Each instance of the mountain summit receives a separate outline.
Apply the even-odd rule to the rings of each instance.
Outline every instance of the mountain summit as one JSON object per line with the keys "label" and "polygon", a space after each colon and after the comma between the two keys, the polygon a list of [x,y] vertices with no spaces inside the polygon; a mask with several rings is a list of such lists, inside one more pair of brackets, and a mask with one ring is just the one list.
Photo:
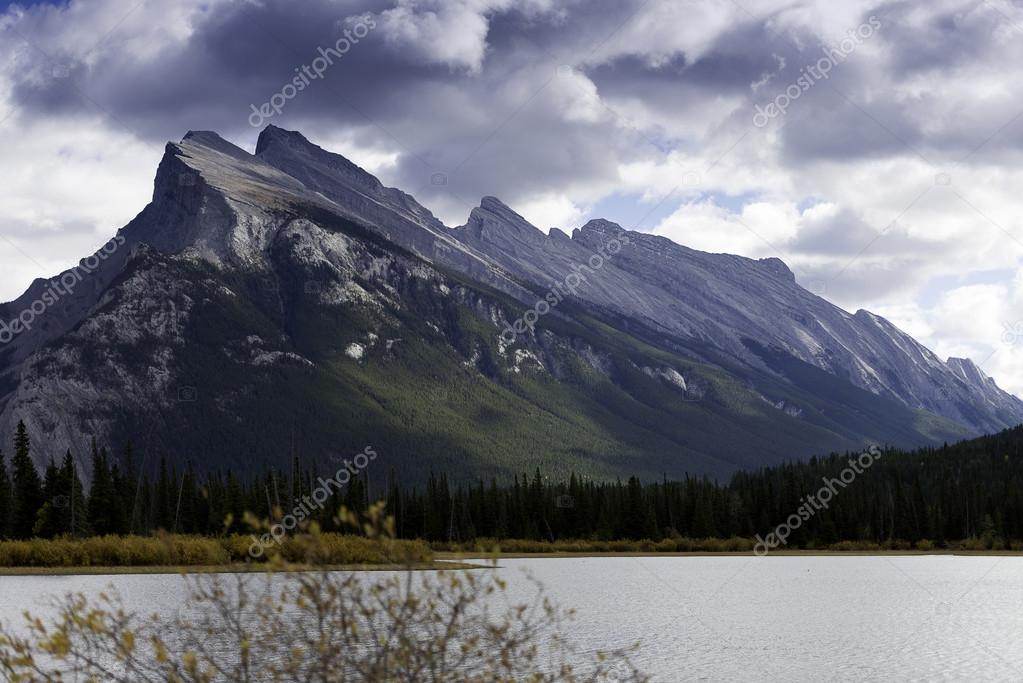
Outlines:
{"label": "mountain summit", "polygon": [[153,201],[106,246],[74,270],[34,283],[20,299],[0,307],[1,319],[25,321],[0,349],[0,433],[23,419],[33,433],[40,463],[70,448],[80,458],[91,438],[114,445],[130,440],[148,456],[159,452],[200,467],[221,466],[246,471],[300,457],[320,464],[373,445],[390,467],[415,482],[434,469],[462,478],[518,474],[539,467],[552,474],[574,471],[594,476],[708,474],[722,477],[736,470],[878,441],[911,446],[996,430],[1023,422],[1023,406],[965,358],[944,361],[883,318],[862,310],[852,315],[801,288],[783,261],[704,253],[598,219],[571,232],[543,233],[498,199],[485,196],[461,227],[448,228],[410,196],[296,133],[269,126],[252,155],[214,133],[196,130],[168,146],[156,174]]}

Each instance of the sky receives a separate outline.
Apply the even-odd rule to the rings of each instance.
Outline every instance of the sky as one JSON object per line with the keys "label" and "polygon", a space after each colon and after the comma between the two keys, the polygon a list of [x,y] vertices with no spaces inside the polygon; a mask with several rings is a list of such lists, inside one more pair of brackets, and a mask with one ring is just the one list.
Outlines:
{"label": "sky", "polygon": [[1012,87],[1023,80],[1023,4],[1002,0],[514,0],[259,0],[0,2],[0,301],[16,298],[35,277],[54,275],[96,249],[146,205],[164,145],[193,129],[215,130],[251,152],[261,127],[269,123],[296,130],[415,196],[450,226],[460,225],[482,196],[495,194],[540,227],[570,230],[597,216],[631,229],[661,234],[693,249],[784,259],[804,286],[850,311],[864,308],[884,316],[943,356],[971,357],[1006,389],[1023,396],[1023,169],[1023,106]]}

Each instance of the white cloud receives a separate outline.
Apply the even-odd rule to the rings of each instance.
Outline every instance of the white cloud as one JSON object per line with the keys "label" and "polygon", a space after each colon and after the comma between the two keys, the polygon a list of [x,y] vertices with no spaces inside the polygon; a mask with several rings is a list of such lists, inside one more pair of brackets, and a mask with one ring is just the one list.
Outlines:
{"label": "white cloud", "polygon": [[1017,276],[1016,281],[1003,284],[969,285],[947,290],[931,307],[912,303],[878,307],[878,312],[931,348],[941,357],[969,357],[980,365],[983,372],[993,377],[1001,387],[1018,395],[1023,394],[1023,314],[1021,310]]}
{"label": "white cloud", "polygon": [[380,17],[383,31],[388,41],[395,49],[412,51],[430,61],[478,73],[481,69],[486,50],[487,18],[469,3],[455,2],[418,3],[406,0],[393,9],[383,12]]}
{"label": "white cloud", "polygon": [[548,194],[519,202],[515,208],[519,213],[531,223],[546,231],[553,226],[568,232],[579,225],[587,211],[573,203],[570,198],[562,194]]}
{"label": "white cloud", "polygon": [[77,122],[41,121],[17,128],[10,121],[0,125],[0,176],[6,180],[0,186],[0,205],[2,212],[0,258],[4,265],[5,277],[0,280],[0,301],[17,298],[33,278],[52,276],[93,252],[140,211],[151,198],[153,178],[163,151],[160,146],[141,143],[129,135],[99,126],[92,119]]}
{"label": "white cloud", "polygon": [[400,0],[396,6],[379,14],[382,31],[387,41],[395,50],[406,51],[431,62],[466,71],[471,74],[480,74],[486,56],[490,14],[515,9],[529,15],[541,14],[551,10],[553,3],[545,0]]}
{"label": "white cloud", "polygon": [[365,170],[385,181],[388,175],[392,173],[397,165],[400,155],[399,151],[378,148],[371,146],[366,146],[358,136],[348,131],[328,131],[321,135],[308,134],[315,142],[319,146],[344,156],[349,159],[354,160]]}
{"label": "white cloud", "polygon": [[783,252],[776,246],[785,244],[796,235],[801,217],[794,205],[781,205],[762,202],[754,202],[744,205],[740,213],[733,213],[709,200],[684,204],[657,225],[653,232],[690,247],[705,251],[734,253],[755,257],[770,255],[777,256]]}

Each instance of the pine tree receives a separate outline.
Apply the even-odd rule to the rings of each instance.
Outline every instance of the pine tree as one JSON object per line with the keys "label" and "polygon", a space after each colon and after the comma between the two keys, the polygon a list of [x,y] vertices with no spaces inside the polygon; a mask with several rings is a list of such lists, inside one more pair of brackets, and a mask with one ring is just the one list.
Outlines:
{"label": "pine tree", "polygon": [[148,475],[143,475],[138,490],[137,504],[134,509],[134,520],[132,533],[140,535],[148,535],[155,529],[154,522],[155,512],[153,486]]}
{"label": "pine tree", "polygon": [[137,498],[140,482],[139,474],[136,468],[132,443],[128,442],[125,446],[121,462],[122,463],[121,474],[117,482],[115,493],[122,516],[123,532],[129,534],[136,533],[139,519],[139,514]]}
{"label": "pine tree", "polygon": [[88,531],[87,510],[87,501],[85,497],[81,480],[77,472],[77,468],[70,450],[68,450],[65,455],[60,467],[59,481],[60,495],[66,496],[67,504],[64,510],[65,526],[66,532],[72,535],[83,535]]}
{"label": "pine tree", "polygon": [[92,445],[92,482],[88,502],[88,520],[92,533],[96,535],[106,535],[115,533],[114,486],[105,449],[98,449],[94,439]]}
{"label": "pine tree", "polygon": [[243,523],[244,509],[244,496],[241,485],[230,470],[227,472],[224,498],[225,514],[221,521],[220,529],[225,533],[241,533],[245,531],[245,527]]}
{"label": "pine tree", "polygon": [[125,510],[122,504],[122,497],[120,494],[124,487],[123,477],[119,465],[108,456],[109,469],[110,475],[110,499],[111,503],[110,522],[111,533],[119,535],[124,535],[127,531],[127,523],[125,515]]}
{"label": "pine tree", "polygon": [[165,457],[161,457],[155,486],[153,506],[153,524],[156,529],[169,530],[172,522],[171,499],[172,484]]}
{"label": "pine tree", "polygon": [[0,538],[6,538],[10,537],[12,517],[12,489],[6,465],[3,456],[2,451],[0,451]]}
{"label": "pine tree", "polygon": [[179,494],[180,503],[175,531],[179,533],[198,533],[199,527],[198,513],[199,509],[199,494],[196,475],[190,463],[182,477]]}
{"label": "pine tree", "polygon": [[37,469],[30,457],[30,439],[23,421],[19,422],[15,438],[15,453],[12,461],[13,499],[13,522],[12,535],[17,538],[32,538],[37,513],[43,502],[42,484]]}
{"label": "pine tree", "polygon": [[42,538],[53,538],[65,532],[63,514],[68,499],[60,493],[59,470],[51,458],[46,468],[43,483],[43,505],[38,509],[33,534]]}

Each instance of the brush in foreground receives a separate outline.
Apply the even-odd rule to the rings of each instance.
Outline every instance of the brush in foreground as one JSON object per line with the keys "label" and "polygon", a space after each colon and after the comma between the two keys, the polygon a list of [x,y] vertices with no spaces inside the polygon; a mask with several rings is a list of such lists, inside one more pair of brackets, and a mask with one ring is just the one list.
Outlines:
{"label": "brush in foreground", "polygon": [[[247,683],[251,681],[338,682],[466,682],[645,681],[629,661],[630,648],[581,659],[563,634],[562,625],[572,613],[555,607],[538,588],[531,602],[513,605],[505,593],[505,584],[493,566],[482,570],[425,572],[408,571],[373,575],[330,571],[282,573],[272,570],[285,567],[280,559],[269,562],[266,575],[202,575],[188,578],[188,599],[176,614],[144,616],[127,611],[116,594],[102,594],[96,600],[80,594],[66,596],[49,624],[28,614],[24,630],[0,629],[0,669],[12,681],[104,680],[125,683],[143,681]],[[379,506],[371,511],[366,530],[381,543],[390,543],[394,522],[382,520]]]}

